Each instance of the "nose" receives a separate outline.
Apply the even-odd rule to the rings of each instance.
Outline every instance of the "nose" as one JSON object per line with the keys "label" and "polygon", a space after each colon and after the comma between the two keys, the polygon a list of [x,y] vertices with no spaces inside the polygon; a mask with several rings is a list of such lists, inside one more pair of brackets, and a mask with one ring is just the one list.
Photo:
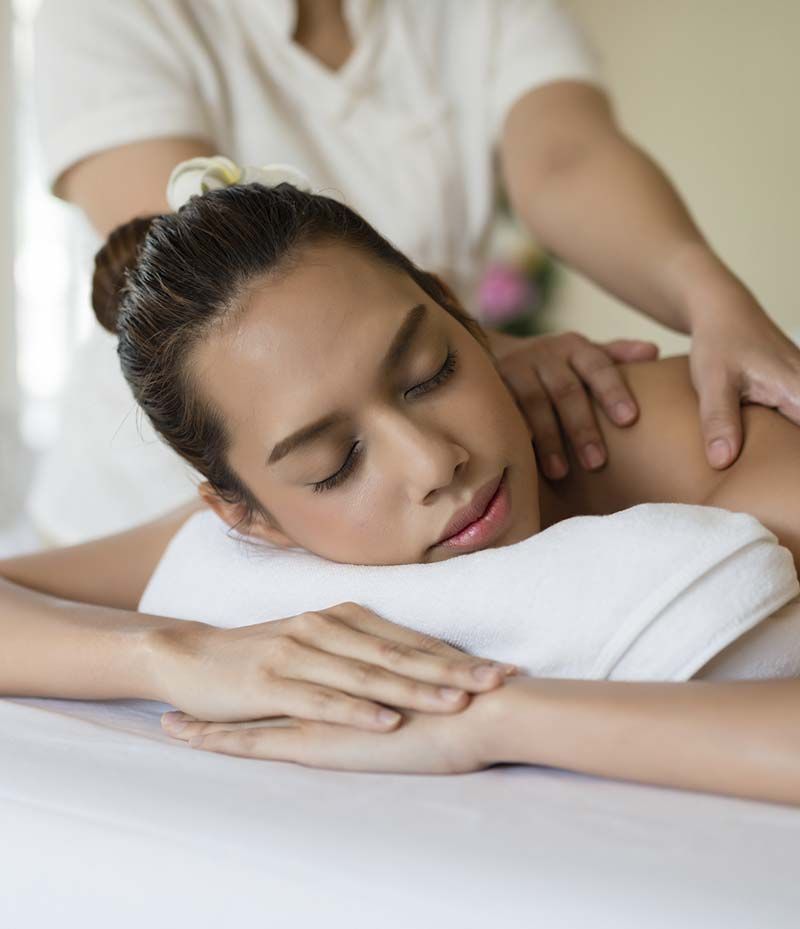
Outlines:
{"label": "nose", "polygon": [[401,467],[404,479],[419,502],[425,502],[438,491],[451,485],[455,477],[463,468],[469,457],[468,451],[438,425],[422,422],[403,415],[395,415],[387,431],[389,454],[394,468]]}

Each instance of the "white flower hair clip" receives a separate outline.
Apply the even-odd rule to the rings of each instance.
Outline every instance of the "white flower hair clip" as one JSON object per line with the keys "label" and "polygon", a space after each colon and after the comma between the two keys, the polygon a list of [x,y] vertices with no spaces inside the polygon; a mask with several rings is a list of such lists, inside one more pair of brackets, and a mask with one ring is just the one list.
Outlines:
{"label": "white flower hair clip", "polygon": [[309,179],[302,172],[288,164],[276,163],[260,166],[240,166],[225,156],[217,155],[210,157],[197,157],[179,163],[172,171],[167,186],[167,200],[171,209],[176,212],[194,195],[201,195],[209,191],[223,188],[236,184],[244,184],[257,182],[269,187],[277,186],[281,183],[288,183],[306,192],[311,192],[311,185]]}

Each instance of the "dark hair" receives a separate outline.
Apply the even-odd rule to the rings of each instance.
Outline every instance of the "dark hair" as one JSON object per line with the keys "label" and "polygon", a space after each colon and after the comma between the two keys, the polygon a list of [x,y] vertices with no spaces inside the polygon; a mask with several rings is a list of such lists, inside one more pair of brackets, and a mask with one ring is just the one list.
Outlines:
{"label": "dark hair", "polygon": [[244,505],[244,524],[249,524],[255,512],[276,525],[275,521],[228,464],[230,438],[222,417],[192,381],[189,360],[194,346],[245,303],[251,287],[266,276],[284,274],[299,264],[305,247],[327,241],[346,243],[409,275],[437,303],[461,323],[489,352],[485,334],[477,321],[463,311],[447,286],[434,275],[420,269],[347,205],[323,195],[306,193],[286,183],[270,188],[256,183],[229,187],[193,197],[176,213],[135,219],[115,229],[95,258],[92,301],[97,320],[108,330],[118,335],[118,353],[122,370],[135,399],[161,437],[207,481],[223,501]]}

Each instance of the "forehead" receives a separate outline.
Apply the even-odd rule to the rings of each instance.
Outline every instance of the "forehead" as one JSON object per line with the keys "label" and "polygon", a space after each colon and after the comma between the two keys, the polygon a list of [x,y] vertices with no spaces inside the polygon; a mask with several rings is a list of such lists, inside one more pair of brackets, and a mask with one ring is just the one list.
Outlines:
{"label": "forehead", "polygon": [[197,348],[192,360],[193,373],[202,390],[231,425],[248,423],[279,431],[281,420],[296,426],[304,411],[321,413],[320,403],[342,396],[355,373],[366,366],[370,371],[412,305],[424,300],[430,307],[431,301],[407,275],[354,249],[336,244],[307,249],[291,272],[255,287],[241,312]]}

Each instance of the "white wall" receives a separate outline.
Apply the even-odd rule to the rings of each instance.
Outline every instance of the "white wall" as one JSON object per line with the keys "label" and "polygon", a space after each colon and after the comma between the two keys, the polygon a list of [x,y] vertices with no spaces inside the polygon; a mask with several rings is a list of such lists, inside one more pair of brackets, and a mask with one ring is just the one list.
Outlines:
{"label": "white wall", "polygon": [[10,0],[0,0],[0,430],[0,524],[4,523],[19,509],[21,488],[19,436],[17,426],[16,341],[14,319],[13,252],[13,193],[14,189],[12,163],[13,141],[11,119],[12,112],[11,59],[11,21]]}
{"label": "white wall", "polygon": [[[600,51],[619,117],[626,130],[661,164],[682,192],[699,224],[720,255],[747,284],[785,330],[800,336],[800,125],[800,0],[564,0]],[[634,314],[575,275],[568,274],[550,321],[557,328],[575,328],[601,339],[625,335],[655,339],[666,352],[684,351],[688,340]]]}

